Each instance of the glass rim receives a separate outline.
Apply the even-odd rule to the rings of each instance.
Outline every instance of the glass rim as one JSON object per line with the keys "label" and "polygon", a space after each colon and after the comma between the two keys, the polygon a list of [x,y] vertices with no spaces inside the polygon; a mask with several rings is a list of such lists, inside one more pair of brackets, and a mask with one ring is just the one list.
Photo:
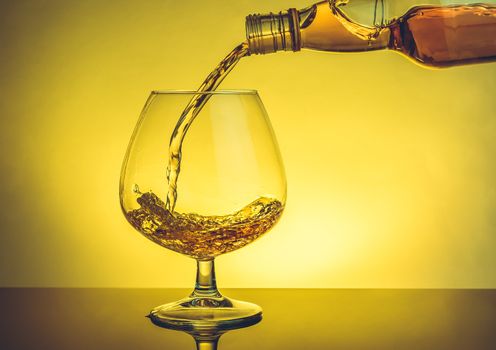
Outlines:
{"label": "glass rim", "polygon": [[223,89],[211,91],[205,91],[201,92],[196,90],[189,90],[172,89],[168,90],[152,90],[150,94],[160,95],[165,94],[163,95],[170,94],[188,94],[192,95],[194,94],[201,95],[257,95],[258,91],[254,89],[227,89],[223,90]]}

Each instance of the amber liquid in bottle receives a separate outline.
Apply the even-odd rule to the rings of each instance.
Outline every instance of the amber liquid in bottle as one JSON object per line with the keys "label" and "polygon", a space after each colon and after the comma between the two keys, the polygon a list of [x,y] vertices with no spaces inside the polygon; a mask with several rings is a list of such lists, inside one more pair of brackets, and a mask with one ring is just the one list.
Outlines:
{"label": "amber liquid in bottle", "polygon": [[445,67],[464,64],[488,62],[496,60],[496,6],[479,4],[467,6],[439,7],[414,7],[404,15],[390,24],[391,38],[389,48],[395,49],[425,65],[436,67]]}
{"label": "amber liquid in bottle", "polygon": [[247,16],[247,36],[251,54],[267,53],[282,50],[298,51],[303,48],[322,51],[345,52],[357,52],[390,49],[403,54],[424,66],[437,67],[445,67],[475,63],[496,61],[496,5],[481,4],[446,6],[420,6],[412,8],[403,15],[388,22],[383,19],[371,27],[355,22],[347,14],[347,0],[332,0],[320,2],[300,11],[293,9],[277,14]]}

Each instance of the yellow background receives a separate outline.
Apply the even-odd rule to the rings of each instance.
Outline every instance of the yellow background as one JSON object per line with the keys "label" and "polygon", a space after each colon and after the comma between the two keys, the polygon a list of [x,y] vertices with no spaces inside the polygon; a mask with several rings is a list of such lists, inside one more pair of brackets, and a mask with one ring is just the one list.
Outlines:
{"label": "yellow background", "polygon": [[[288,204],[279,226],[254,244],[218,259],[217,274],[222,287],[496,287],[496,63],[435,71],[423,69],[392,52],[340,55],[309,51],[244,58],[222,87],[259,89],[278,137],[288,176]],[[308,1],[164,1],[61,1],[0,1],[0,164],[1,188],[0,286],[107,286],[162,287],[193,286],[194,261],[153,244],[131,228],[119,210],[118,183],[121,164],[133,127],[151,89],[194,89],[227,52],[244,38],[244,17],[250,13],[308,6]]]}

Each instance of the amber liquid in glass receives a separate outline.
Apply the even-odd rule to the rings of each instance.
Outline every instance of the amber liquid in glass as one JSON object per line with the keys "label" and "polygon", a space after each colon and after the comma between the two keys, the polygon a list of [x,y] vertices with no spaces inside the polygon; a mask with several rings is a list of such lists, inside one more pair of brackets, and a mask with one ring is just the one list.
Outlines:
{"label": "amber liquid in glass", "polygon": [[199,259],[208,259],[240,248],[250,243],[272,228],[282,214],[283,204],[275,199],[261,197],[232,214],[215,216],[206,216],[193,213],[184,214],[176,212],[172,213],[166,208],[164,202],[151,192],[141,194],[137,200],[140,205],[139,209],[128,211],[126,215],[129,222],[139,231],[156,243],[174,251]]}

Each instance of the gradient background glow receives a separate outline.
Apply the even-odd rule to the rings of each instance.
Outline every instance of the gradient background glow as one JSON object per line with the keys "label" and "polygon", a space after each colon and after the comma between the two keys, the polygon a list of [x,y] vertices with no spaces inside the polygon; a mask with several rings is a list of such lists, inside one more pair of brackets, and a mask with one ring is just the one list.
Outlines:
{"label": "gradient background glow", "polygon": [[[434,71],[420,68],[397,54],[386,52],[342,55],[310,51],[244,58],[221,87],[258,89],[276,131],[287,171],[288,185],[287,209],[277,227],[259,241],[236,252],[218,258],[217,273],[221,287],[496,287],[496,63]],[[0,213],[0,286],[191,287],[194,280],[194,261],[147,241],[127,223],[119,208],[118,183],[121,164],[135,122],[151,89],[195,89],[223,56],[244,38],[244,17],[248,14],[310,5],[308,0],[275,1],[259,0],[222,1],[128,0],[122,1],[0,0],[0,167],[2,207]]]}

